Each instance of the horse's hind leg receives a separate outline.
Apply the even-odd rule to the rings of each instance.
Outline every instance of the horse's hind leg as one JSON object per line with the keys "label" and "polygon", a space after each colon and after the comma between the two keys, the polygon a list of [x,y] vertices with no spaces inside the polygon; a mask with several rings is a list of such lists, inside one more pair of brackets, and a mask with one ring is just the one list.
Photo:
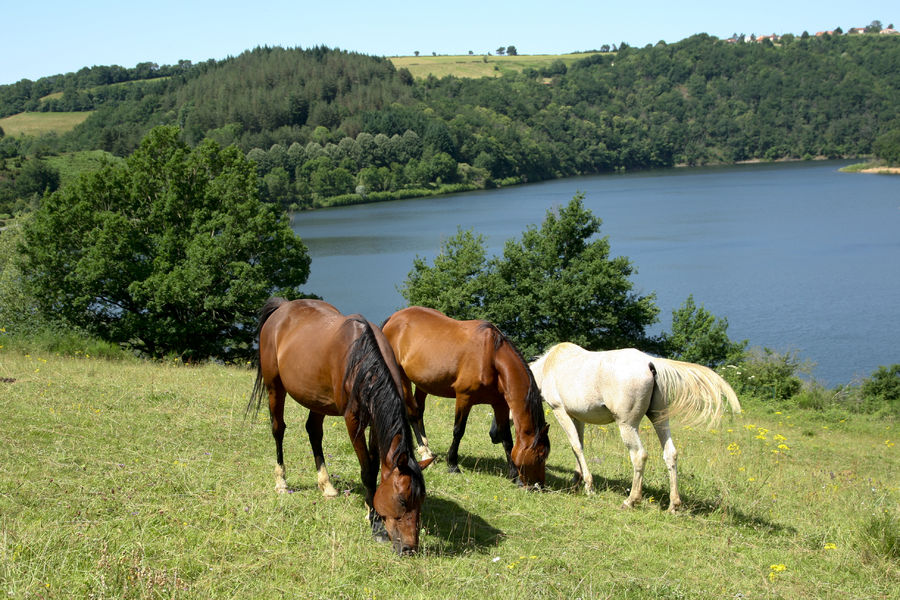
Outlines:
{"label": "horse's hind leg", "polygon": [[312,450],[317,472],[317,480],[318,486],[326,498],[332,498],[338,496],[338,492],[333,486],[330,480],[325,464],[322,446],[324,415],[310,411],[306,424],[306,429]]}
{"label": "horse's hind leg", "polygon": [[285,391],[279,380],[276,380],[267,385],[269,397],[269,408],[273,437],[275,441],[276,449],[276,466],[275,471],[276,491],[280,493],[285,493],[288,489],[285,478],[285,471],[283,453],[283,440],[286,427],[284,420],[284,413]]}
{"label": "horse's hind leg", "polygon": [[642,488],[644,467],[647,459],[647,453],[642,444],[636,424],[625,422],[618,422],[621,436],[629,452],[633,467],[633,480],[629,496],[624,502],[625,507],[630,508],[641,501],[642,497]]}
{"label": "horse's hind leg", "polygon": [[647,415],[653,424],[663,450],[663,457],[668,471],[670,483],[670,501],[668,511],[674,513],[682,504],[677,485],[677,452],[671,434],[668,419],[665,413],[666,409],[666,401],[657,385],[655,385],[651,399],[651,405]]}
{"label": "horse's hind leg", "polygon": [[670,501],[668,511],[674,513],[682,504],[677,485],[677,452],[672,439],[669,426],[667,419],[662,419],[658,422],[654,421],[653,424],[663,450],[663,456],[668,471],[670,483]]}

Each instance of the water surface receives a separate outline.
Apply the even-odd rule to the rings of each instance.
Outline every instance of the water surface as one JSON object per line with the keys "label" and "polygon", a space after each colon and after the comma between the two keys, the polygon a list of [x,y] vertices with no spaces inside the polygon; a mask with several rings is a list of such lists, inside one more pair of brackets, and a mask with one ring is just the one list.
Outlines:
{"label": "water surface", "polygon": [[294,228],[309,247],[313,265],[305,290],[320,295],[346,313],[359,312],[379,323],[405,303],[396,288],[406,279],[416,255],[432,260],[443,242],[461,227],[486,236],[489,255],[500,254],[505,240],[519,236],[528,225],[539,224],[548,209],[565,204],[579,191],[585,194],[585,206],[603,221],[601,234],[609,237],[612,256],[627,255],[639,271],[632,279],[639,294],[655,293],[661,313],[653,332],[671,329],[671,311],[680,307],[689,294],[717,316],[729,319],[729,337],[782,352],[793,351],[816,364],[812,375],[830,386],[866,377],[879,366],[900,362],[896,341],[900,334],[900,177],[841,173],[837,170],[847,162],[827,161],[666,170],[575,178],[440,197],[346,207],[294,214]]}

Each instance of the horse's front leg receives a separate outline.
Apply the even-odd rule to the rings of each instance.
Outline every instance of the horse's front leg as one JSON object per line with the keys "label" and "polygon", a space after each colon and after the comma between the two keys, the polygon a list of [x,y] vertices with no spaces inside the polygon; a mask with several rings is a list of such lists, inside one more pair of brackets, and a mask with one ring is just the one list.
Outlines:
{"label": "horse's front leg", "polygon": [[322,444],[324,415],[310,411],[306,424],[306,428],[313,454],[317,475],[317,483],[320,490],[322,490],[324,497],[329,498],[333,498],[338,496],[338,492],[333,486],[330,480],[325,464]]}
{"label": "horse's front leg", "polygon": [[633,467],[633,481],[629,496],[624,502],[624,507],[630,508],[641,502],[642,496],[642,489],[643,473],[647,457],[647,453],[642,444],[636,424],[624,422],[618,422],[621,436],[629,452]]}
{"label": "horse's front leg", "polygon": [[448,472],[455,473],[461,472],[458,466],[458,448],[465,431],[467,421],[471,407],[470,398],[466,395],[457,395],[456,402],[455,419],[453,433],[453,438],[447,456],[448,468]]}
{"label": "horse's front leg", "polygon": [[585,492],[589,495],[593,493],[593,479],[585,459],[583,449],[583,440],[584,424],[582,421],[574,419],[566,412],[561,403],[557,403],[558,407],[553,409],[554,414],[558,422],[566,434],[575,456],[576,465],[572,483],[573,487],[582,481],[584,482]]}
{"label": "horse's front leg", "polygon": [[373,538],[380,542],[389,542],[390,539],[384,526],[382,517],[374,510],[374,499],[377,483],[377,476],[379,464],[377,444],[373,430],[368,447],[365,438],[365,432],[360,430],[358,420],[352,415],[347,415],[346,422],[349,434],[360,465],[361,479],[366,491],[365,501],[367,509],[366,517],[371,527]]}
{"label": "horse's front leg", "polygon": [[410,413],[410,420],[413,431],[417,441],[417,450],[422,460],[426,460],[433,458],[433,454],[429,447],[424,425],[424,421],[425,401],[427,397],[427,393],[423,390],[417,388],[414,395],[415,401],[414,411]]}
{"label": "horse's front leg", "polygon": [[513,440],[510,428],[509,406],[504,401],[493,404],[494,413],[494,417],[490,432],[491,439],[495,443],[501,443],[504,449],[508,465],[508,478],[522,485],[517,469],[512,459]]}

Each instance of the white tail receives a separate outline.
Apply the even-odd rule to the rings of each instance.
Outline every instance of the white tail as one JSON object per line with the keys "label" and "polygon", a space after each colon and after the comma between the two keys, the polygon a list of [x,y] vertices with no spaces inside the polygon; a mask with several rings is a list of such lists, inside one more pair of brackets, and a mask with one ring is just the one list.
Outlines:
{"label": "white tail", "polygon": [[733,413],[740,413],[741,409],[736,393],[724,379],[710,368],[697,364],[653,357],[651,363],[656,370],[656,384],[667,405],[666,416],[684,414],[692,416],[689,421],[693,424],[708,422],[714,426],[718,424],[724,412],[723,396],[728,402]]}

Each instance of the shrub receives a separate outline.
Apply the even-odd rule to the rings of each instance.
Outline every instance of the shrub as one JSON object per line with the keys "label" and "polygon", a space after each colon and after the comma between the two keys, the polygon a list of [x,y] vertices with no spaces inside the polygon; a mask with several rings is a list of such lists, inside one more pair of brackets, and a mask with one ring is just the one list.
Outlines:
{"label": "shrub", "polygon": [[797,373],[807,369],[807,365],[801,363],[795,352],[778,353],[768,348],[752,348],[744,355],[744,359],[736,365],[731,365],[722,370],[722,374],[740,396],[749,395],[762,400],[783,401],[790,399],[802,389],[802,382]]}

